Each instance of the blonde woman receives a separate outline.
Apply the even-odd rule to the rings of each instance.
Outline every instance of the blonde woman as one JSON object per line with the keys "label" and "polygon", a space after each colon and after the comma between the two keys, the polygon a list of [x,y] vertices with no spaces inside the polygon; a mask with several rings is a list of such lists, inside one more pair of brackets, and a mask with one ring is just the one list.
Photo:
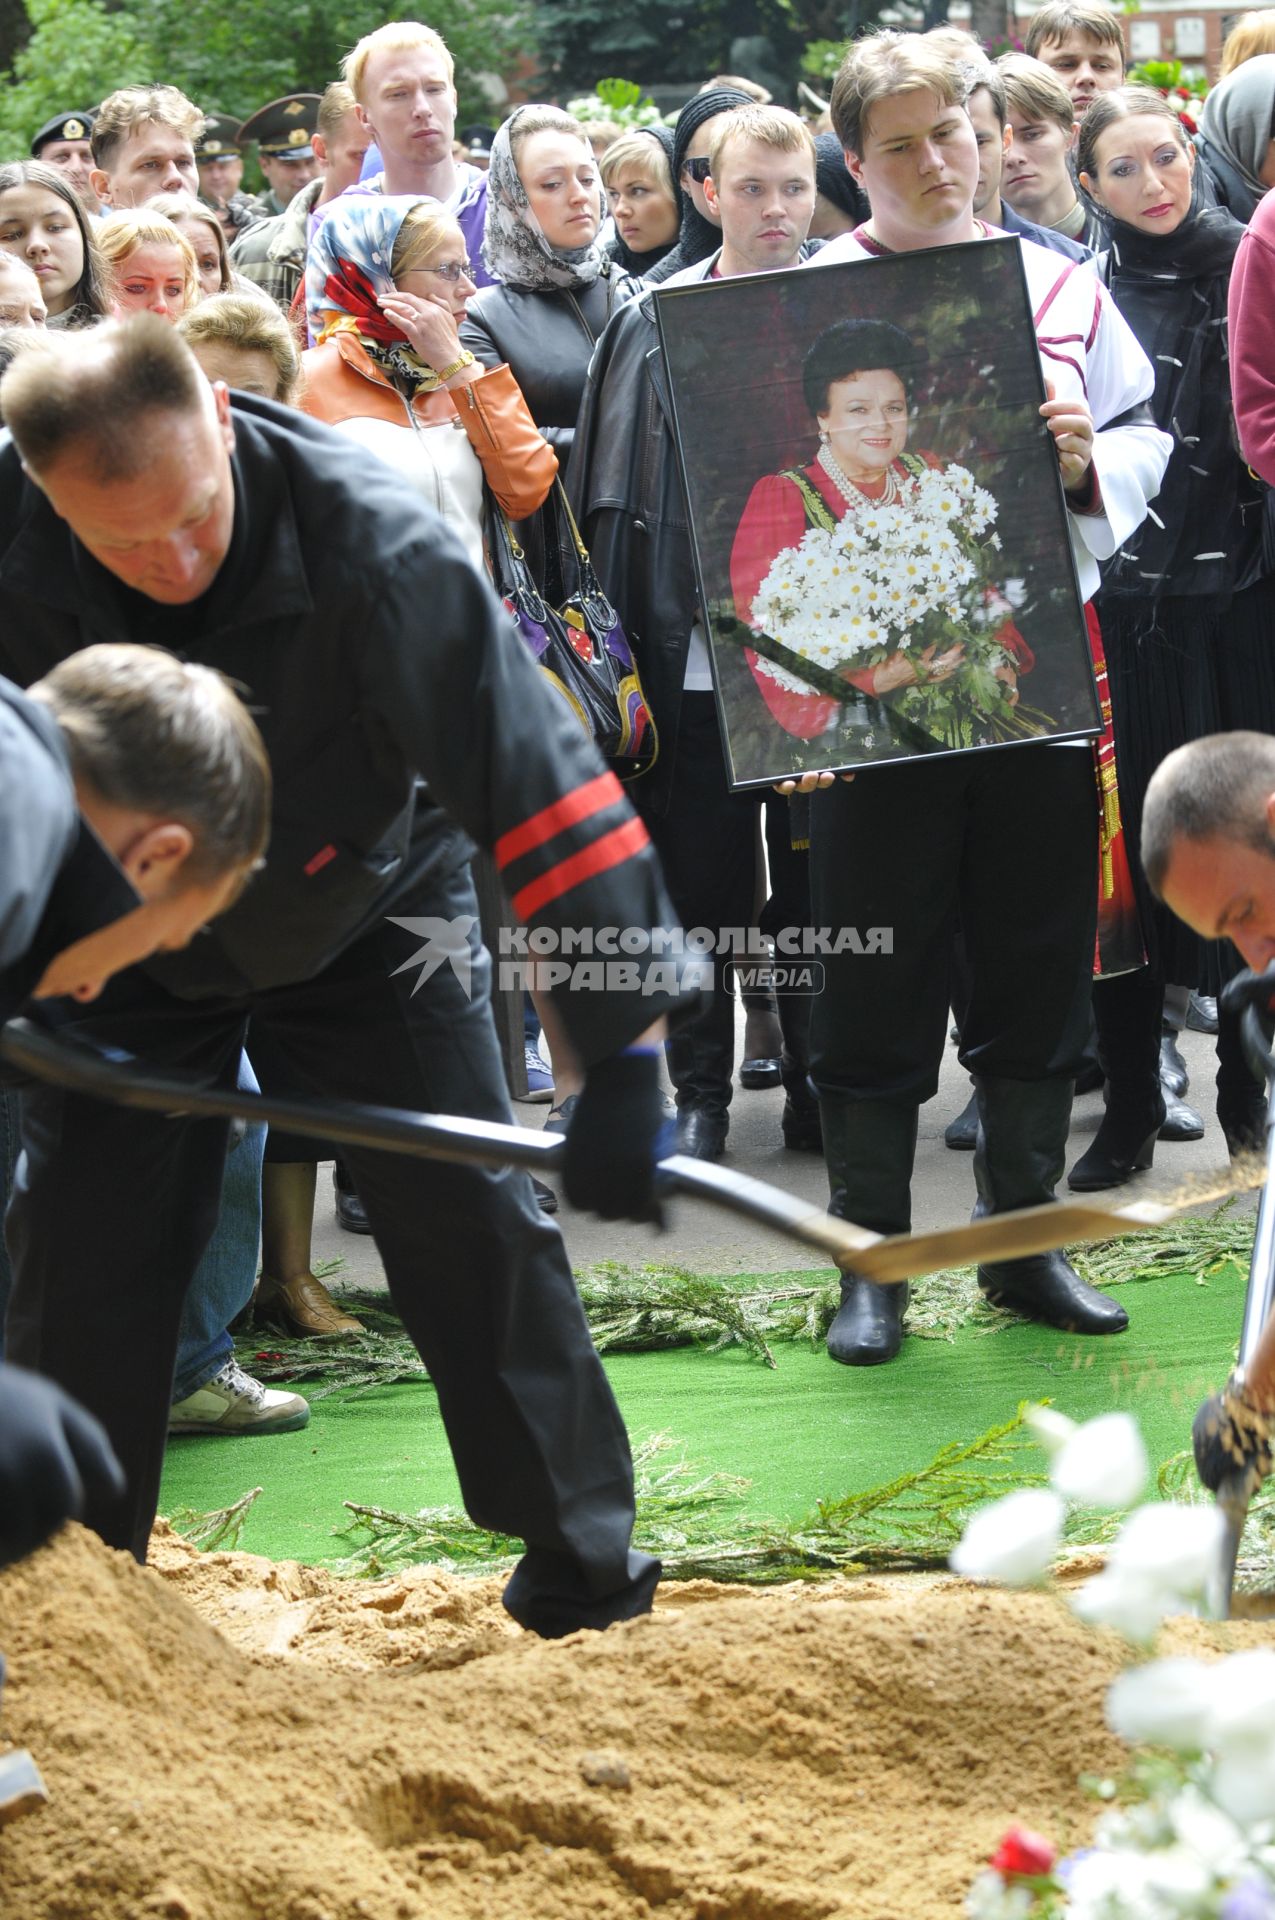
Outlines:
{"label": "blonde woman", "polygon": [[508,365],[485,369],[460,343],[458,328],[474,290],[461,227],[435,200],[395,196],[350,196],[335,202],[311,244],[306,284],[308,321],[318,345],[303,356],[306,385],[302,408],[350,434],[370,453],[393,464],[458,533],[476,567],[484,568],[483,479],[503,511],[516,520],[533,513],[547,497],[557,470],[557,458],[537,431]]}
{"label": "blonde woman", "polygon": [[673,136],[670,128],[661,126],[631,130],[610,146],[600,161],[600,176],[615,229],[615,239],[606,249],[624,270],[640,278],[672,249],[680,231],[681,208],[672,166]]}
{"label": "blonde woman", "polygon": [[247,293],[227,292],[208,297],[178,321],[178,331],[184,336],[209,381],[224,381],[231,389],[269,399],[286,406],[297,405],[301,379],[301,354],[292,328],[272,302],[264,301],[255,289]]}
{"label": "blonde woman", "polygon": [[188,240],[169,220],[145,207],[111,214],[98,225],[96,238],[110,277],[112,305],[117,315],[147,311],[173,324],[187,311],[199,303],[200,287],[196,255]]}

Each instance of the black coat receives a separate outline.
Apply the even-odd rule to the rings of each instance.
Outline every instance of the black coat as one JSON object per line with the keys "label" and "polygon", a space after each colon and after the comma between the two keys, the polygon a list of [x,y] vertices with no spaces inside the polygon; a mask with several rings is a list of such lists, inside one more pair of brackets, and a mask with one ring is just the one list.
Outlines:
{"label": "black coat", "polygon": [[[443,523],[378,462],[352,463],[346,437],[291,410],[235,394],[235,520],[231,546],[210,589],[190,606],[163,606],[125,588],[89,554],[24,474],[8,436],[0,436],[0,669],[22,684],[93,640],[133,638],[218,668],[245,687],[272,761],[274,819],[266,867],[232,909],[187,950],[147,962],[150,973],[183,998],[223,997],[311,978],[363,933],[473,851],[467,836],[495,854],[505,886],[531,926],[671,925],[671,915],[652,849],[644,842],[574,885],[569,861],[633,818],[622,792],[598,786],[603,765],[579,728],[547,690],[489,588]],[[669,996],[563,993],[563,1019],[586,1064],[621,1047],[673,1003]],[[587,787],[596,804],[578,821],[556,819],[562,798]]]}
{"label": "black coat", "polygon": [[[461,343],[486,367],[508,364],[537,426],[558,455],[560,473],[566,473],[591,354],[613,315],[640,292],[639,283],[611,262],[590,286],[578,292],[561,290],[537,292],[497,285],[484,290],[471,306],[460,331]],[[570,552],[569,541],[556,519],[553,495],[535,515],[515,525],[515,532],[537,585],[558,605],[574,584],[573,573],[561,556]]]}
{"label": "black coat", "polygon": [[651,296],[647,294],[618,313],[599,343],[590,368],[566,485],[602,585],[616,606],[632,646],[660,741],[659,758],[641,783],[643,810],[664,811],[668,805],[691,628],[699,613],[690,530],[675,448],[671,407]]}

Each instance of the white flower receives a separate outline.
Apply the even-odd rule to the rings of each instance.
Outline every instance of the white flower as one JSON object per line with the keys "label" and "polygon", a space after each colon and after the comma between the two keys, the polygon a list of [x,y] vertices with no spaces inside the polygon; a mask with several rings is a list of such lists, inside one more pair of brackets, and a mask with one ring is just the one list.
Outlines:
{"label": "white flower", "polygon": [[1174,1833],[1179,1843],[1188,1848],[1209,1867],[1213,1874],[1224,1879],[1240,1874],[1249,1861],[1249,1850],[1238,1825],[1195,1786],[1188,1783],[1175,1794],[1170,1804],[1169,1813]]}
{"label": "white flower", "polygon": [[1191,1598],[1203,1596],[1215,1576],[1225,1525],[1217,1507],[1153,1502],[1136,1510],[1122,1525],[1107,1561],[1122,1573],[1140,1576],[1170,1594]]}
{"label": "white flower", "polygon": [[1054,1458],[1072,1435],[1079,1431],[1078,1424],[1052,1407],[1034,1404],[1027,1408],[1024,1418],[1024,1423],[1029,1431],[1050,1457]]}
{"label": "white flower", "polygon": [[1275,1755],[1262,1756],[1238,1750],[1222,1755],[1211,1769],[1207,1783],[1208,1791],[1225,1813],[1244,1830],[1275,1821]]}
{"label": "white flower", "polygon": [[1146,1855],[1132,1850],[1097,1847],[1082,1854],[1070,1865],[1066,1876],[1067,1898],[1066,1912],[1070,1920],[1165,1920],[1165,1908],[1157,1901],[1153,1901],[1146,1887]]}
{"label": "white flower", "polygon": [[1069,1503],[1108,1510],[1129,1508],[1144,1491],[1149,1469],[1145,1448],[1136,1422],[1126,1413],[1114,1412],[1097,1417],[1075,1430],[1052,1462],[1051,1479],[1056,1490]]}
{"label": "white flower", "polygon": [[1250,1755],[1257,1761],[1269,1755],[1275,1760],[1275,1650],[1254,1649],[1229,1656],[1210,1669],[1212,1680],[1210,1717],[1204,1744],[1219,1754]]}
{"label": "white flower", "polygon": [[1033,1897],[1029,1889],[1020,1885],[1007,1884],[995,1870],[988,1868],[979,1874],[969,1889],[966,1900],[966,1913],[970,1920],[1029,1920],[1033,1904]]}
{"label": "white flower", "polygon": [[1033,1585],[1041,1581],[1049,1569],[1060,1542],[1064,1515],[1063,1503],[1056,1494],[1045,1490],[1021,1489],[974,1515],[967,1525],[962,1539],[948,1560],[954,1572],[968,1579],[996,1581],[1011,1586]]}
{"label": "white flower", "polygon": [[1166,1614],[1183,1610],[1181,1599],[1134,1575],[1123,1574],[1110,1567],[1082,1586],[1071,1598],[1070,1604],[1077,1616],[1092,1625],[1110,1627],[1138,1646],[1150,1646]]}
{"label": "white flower", "polygon": [[1218,1665],[1188,1658],[1172,1658],[1129,1669],[1113,1681],[1106,1698],[1106,1718],[1113,1732],[1129,1743],[1146,1742],[1187,1753],[1201,1751],[1207,1743],[1206,1732]]}

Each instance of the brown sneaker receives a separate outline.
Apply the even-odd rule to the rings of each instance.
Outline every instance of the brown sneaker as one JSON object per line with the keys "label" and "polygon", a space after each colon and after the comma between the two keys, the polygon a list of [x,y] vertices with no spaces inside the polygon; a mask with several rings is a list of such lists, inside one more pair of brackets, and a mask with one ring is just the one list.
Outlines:
{"label": "brown sneaker", "polygon": [[303,1274],[283,1284],[262,1275],[256,1300],[255,1315],[258,1323],[281,1325],[288,1332],[305,1337],[339,1337],[362,1333],[365,1329],[359,1320],[338,1307],[321,1281],[311,1274]]}

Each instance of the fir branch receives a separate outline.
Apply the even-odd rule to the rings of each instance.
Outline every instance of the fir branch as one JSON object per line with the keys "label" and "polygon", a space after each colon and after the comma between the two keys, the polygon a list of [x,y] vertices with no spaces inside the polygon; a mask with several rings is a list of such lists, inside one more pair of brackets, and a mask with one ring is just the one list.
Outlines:
{"label": "fir branch", "polygon": [[1255,1225],[1255,1213],[1239,1207],[1239,1195],[1231,1194],[1208,1213],[1186,1214],[1147,1232],[1069,1249],[1068,1257],[1082,1277],[1095,1286],[1106,1287],[1180,1271],[1191,1273],[1202,1284],[1230,1263],[1246,1270],[1251,1257]]}
{"label": "fir branch", "polygon": [[225,1508],[200,1512],[188,1507],[178,1509],[169,1517],[171,1526],[191,1544],[202,1551],[234,1550],[250,1511],[264,1490],[258,1485]]}

